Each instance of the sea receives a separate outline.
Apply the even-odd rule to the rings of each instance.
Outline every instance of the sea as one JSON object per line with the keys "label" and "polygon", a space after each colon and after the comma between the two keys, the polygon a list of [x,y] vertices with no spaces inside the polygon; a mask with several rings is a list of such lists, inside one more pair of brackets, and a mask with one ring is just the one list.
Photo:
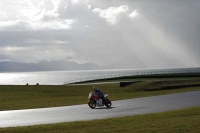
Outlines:
{"label": "sea", "polygon": [[82,81],[97,79],[110,78],[114,77],[127,76],[141,75],[160,74],[181,73],[189,73],[187,72],[194,73],[200,73],[200,67],[195,67],[197,68],[175,68],[155,69],[113,69],[93,70],[86,70],[66,71],[50,71],[30,72],[0,72],[0,85],[26,85],[27,83],[30,85],[36,85],[37,83],[41,85],[63,85],[69,83],[77,82]]}

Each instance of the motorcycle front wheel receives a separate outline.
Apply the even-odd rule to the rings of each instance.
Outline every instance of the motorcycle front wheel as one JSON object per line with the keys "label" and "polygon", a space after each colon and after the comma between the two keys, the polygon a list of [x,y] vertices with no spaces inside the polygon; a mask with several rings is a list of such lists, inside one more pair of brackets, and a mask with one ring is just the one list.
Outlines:
{"label": "motorcycle front wheel", "polygon": [[88,103],[89,107],[93,109],[96,107],[96,102],[92,100],[89,100]]}
{"label": "motorcycle front wheel", "polygon": [[111,107],[112,104],[110,100],[109,99],[105,99],[105,106],[107,107]]}

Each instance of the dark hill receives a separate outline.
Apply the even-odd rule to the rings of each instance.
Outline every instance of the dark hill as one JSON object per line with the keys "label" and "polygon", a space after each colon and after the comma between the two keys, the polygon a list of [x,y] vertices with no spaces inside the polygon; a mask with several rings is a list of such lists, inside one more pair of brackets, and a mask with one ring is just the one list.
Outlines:
{"label": "dark hill", "polygon": [[24,63],[12,62],[8,61],[0,62],[0,71],[3,72],[11,72],[34,71],[53,71],[70,70],[94,70],[99,68],[99,66],[95,64],[91,63],[80,64],[75,62],[69,61],[64,61],[57,60],[53,61],[43,61],[36,63]]}

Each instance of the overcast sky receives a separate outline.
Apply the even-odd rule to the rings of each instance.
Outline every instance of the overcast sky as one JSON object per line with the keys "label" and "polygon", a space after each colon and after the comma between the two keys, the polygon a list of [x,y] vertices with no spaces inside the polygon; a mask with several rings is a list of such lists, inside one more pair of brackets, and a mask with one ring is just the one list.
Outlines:
{"label": "overcast sky", "polygon": [[181,67],[200,67],[200,0],[0,0],[0,61],[31,62],[38,62],[44,60],[61,60],[74,61],[78,63],[93,63],[110,68],[158,68]]}

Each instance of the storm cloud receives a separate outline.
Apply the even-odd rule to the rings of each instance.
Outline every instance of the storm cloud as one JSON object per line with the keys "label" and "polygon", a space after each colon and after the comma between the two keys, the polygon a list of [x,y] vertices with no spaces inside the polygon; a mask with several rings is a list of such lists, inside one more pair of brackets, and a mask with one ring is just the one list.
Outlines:
{"label": "storm cloud", "polygon": [[158,68],[181,67],[200,67],[200,37],[200,1],[196,0],[186,1],[188,0],[175,0],[171,1],[159,0],[106,0],[21,0],[8,0],[6,1],[0,1],[0,61],[33,62],[38,62],[44,60],[60,60],[73,61],[79,63],[94,63],[106,68]]}

